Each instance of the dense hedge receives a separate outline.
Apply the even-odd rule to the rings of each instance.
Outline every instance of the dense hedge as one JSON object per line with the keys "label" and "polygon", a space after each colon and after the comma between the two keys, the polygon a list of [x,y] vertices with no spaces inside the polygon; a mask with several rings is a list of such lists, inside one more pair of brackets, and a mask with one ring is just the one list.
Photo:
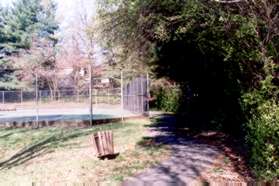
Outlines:
{"label": "dense hedge", "polygon": [[271,179],[275,178],[279,178],[279,108],[276,104],[270,103],[264,103],[259,109],[260,114],[256,115],[249,121],[247,129],[247,141],[250,146],[250,162],[255,173],[259,178]]}
{"label": "dense hedge", "polygon": [[179,106],[179,101],[181,92],[180,91],[178,88],[173,88],[167,87],[169,88],[161,88],[156,92],[154,96],[155,96],[155,108],[156,108],[163,111],[170,112],[175,112],[178,110]]}

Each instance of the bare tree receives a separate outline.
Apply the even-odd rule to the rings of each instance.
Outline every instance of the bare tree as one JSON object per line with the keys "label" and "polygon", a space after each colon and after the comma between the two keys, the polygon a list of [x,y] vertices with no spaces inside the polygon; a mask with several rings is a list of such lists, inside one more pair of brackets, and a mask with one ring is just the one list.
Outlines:
{"label": "bare tree", "polygon": [[56,56],[57,52],[53,42],[46,39],[33,39],[32,48],[28,52],[20,55],[12,59],[17,62],[14,65],[17,70],[17,75],[20,80],[25,83],[26,87],[30,87],[28,88],[34,87],[35,81],[35,76],[37,76],[40,81],[39,87],[45,89],[49,89],[51,93],[51,97],[54,99],[58,91],[58,84],[59,84],[57,72],[58,71],[56,63]]}

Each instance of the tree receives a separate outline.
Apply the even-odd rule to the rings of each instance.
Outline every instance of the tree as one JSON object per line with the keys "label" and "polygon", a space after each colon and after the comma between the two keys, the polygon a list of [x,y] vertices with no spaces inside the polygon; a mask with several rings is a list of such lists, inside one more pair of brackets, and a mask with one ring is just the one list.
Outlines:
{"label": "tree", "polygon": [[[17,59],[25,55],[29,55],[32,47],[39,40],[47,40],[52,43],[52,48],[57,43],[57,39],[55,37],[55,32],[58,28],[58,25],[55,20],[55,4],[51,1],[46,4],[42,4],[42,0],[19,0],[14,2],[12,7],[2,11],[3,16],[1,22],[0,33],[4,33],[0,41],[0,55],[2,59],[2,64],[7,65],[7,71],[10,73],[7,79],[7,73],[1,73],[2,79],[5,79],[5,88],[11,89],[20,86],[16,73]],[[12,83],[14,81],[17,83]],[[17,86],[13,86],[16,84]]]}
{"label": "tree", "polygon": [[6,32],[5,28],[6,22],[7,17],[9,13],[8,10],[1,7],[0,8],[0,86],[1,88],[16,87],[18,83],[17,83],[16,78],[17,77],[13,76],[13,72],[15,71],[11,70],[11,64],[9,64],[7,59],[5,58],[7,54],[11,53],[9,51],[9,47],[5,44],[11,40],[12,40],[10,33]]}
{"label": "tree", "polygon": [[[279,4],[277,0],[233,1],[171,0],[125,0],[123,1],[105,1],[101,2],[100,16],[103,28],[102,35],[108,46],[112,48],[119,47],[122,54],[127,59],[131,56],[136,56],[144,62],[150,65],[158,77],[166,77],[178,83],[183,93],[179,103],[178,114],[185,116],[184,123],[195,129],[220,129],[232,135],[236,135],[244,141],[252,133],[254,137],[262,126],[268,126],[268,122],[262,118],[266,116],[261,109],[266,105],[279,107],[278,92],[278,68],[279,24]],[[268,155],[253,159],[252,165],[259,174],[267,178],[278,176],[278,156],[279,149],[275,148],[279,139],[275,137],[277,127],[273,127],[273,140],[266,136],[261,138],[261,142],[272,145],[272,149]],[[249,144],[251,151],[258,152],[257,140]],[[250,123],[258,123],[259,125],[248,127]],[[267,123],[255,122],[257,119]],[[279,122],[275,117],[271,120]],[[270,162],[268,156],[274,158]]]}
{"label": "tree", "polygon": [[[201,113],[205,116],[197,123],[207,126],[208,122],[221,123],[231,131],[230,126],[234,123],[242,123],[246,116],[242,116],[241,99],[244,94],[260,88],[261,80],[265,79],[270,72],[266,72],[265,66],[276,61],[278,57],[275,51],[278,44],[278,12],[278,3],[274,1],[240,1],[239,3],[211,1],[207,2],[197,0],[183,1],[166,0],[162,1],[152,1],[148,0],[136,1],[106,1],[100,14],[103,28],[102,35],[111,48],[119,47],[122,54],[129,57],[136,56],[146,62],[152,62],[153,68],[159,77],[165,76],[191,89],[194,95],[200,95],[196,97],[192,96],[191,103],[184,103],[188,106],[192,105],[197,108],[202,108]],[[231,108],[226,108],[226,102],[232,104]],[[216,113],[223,115],[222,111],[227,109],[225,117]],[[236,112],[237,113],[238,118],[234,117]],[[266,8],[261,9],[262,5]]]}
{"label": "tree", "polygon": [[71,38],[72,43],[65,48],[62,48],[59,53],[56,64],[57,64],[57,68],[62,70],[66,67],[70,68],[72,71],[67,78],[70,83],[71,86],[73,86],[77,94],[77,101],[79,98],[79,94],[80,92],[84,92],[88,90],[88,80],[85,72],[87,72],[88,66],[90,62],[86,56],[85,57],[83,53],[80,49],[80,46],[78,40],[73,36],[72,40]]}
{"label": "tree", "polygon": [[[137,19],[135,13],[133,10],[129,12],[127,11],[126,7],[122,5],[120,1],[103,1],[99,1],[100,6],[99,13],[91,27],[91,32],[94,32],[97,36],[99,43],[102,47],[103,51],[103,54],[107,68],[107,74],[111,76],[119,76],[121,70],[125,74],[125,78],[134,77],[143,73],[150,72],[150,66],[147,65],[146,60],[152,59],[153,55],[152,51],[150,49],[153,43],[144,38],[142,34],[137,34],[136,30],[139,25],[137,25]],[[128,4],[131,3],[127,1]],[[125,4],[123,1],[123,5]]]}
{"label": "tree", "polygon": [[40,82],[39,87],[41,89],[45,89],[50,90],[53,99],[58,91],[58,79],[57,75],[58,71],[57,60],[57,48],[53,46],[53,42],[45,38],[38,38],[35,40],[33,40],[32,46],[29,50],[29,52],[10,59],[13,61],[15,61],[14,68],[18,69],[15,73],[20,81],[22,82],[24,88],[26,89],[34,87],[35,77],[37,76]]}
{"label": "tree", "polygon": [[[62,69],[66,67],[67,68],[71,69],[72,72],[67,76],[67,82],[76,90],[77,96],[81,92],[86,92],[88,89],[88,65],[91,64],[94,68],[96,61],[96,48],[95,37],[93,33],[88,32],[92,18],[94,2],[87,0],[78,0],[75,9],[72,13],[71,21],[67,21],[68,24],[64,25],[64,29],[62,31],[62,36],[59,44],[60,48],[59,53],[57,57],[57,66]],[[95,73],[95,70],[92,71]],[[79,96],[76,97],[79,99]]]}

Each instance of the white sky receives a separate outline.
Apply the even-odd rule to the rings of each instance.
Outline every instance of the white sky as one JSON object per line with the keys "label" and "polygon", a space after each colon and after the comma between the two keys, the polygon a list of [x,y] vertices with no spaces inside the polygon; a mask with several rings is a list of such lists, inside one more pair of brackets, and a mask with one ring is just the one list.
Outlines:
{"label": "white sky", "polygon": [[[78,13],[80,12],[85,13],[90,17],[94,16],[96,12],[96,1],[94,0],[54,0],[54,2],[56,2],[58,6],[57,13],[57,18],[61,25],[60,25],[63,30],[65,27],[72,26],[70,25],[76,18]],[[0,0],[0,4],[3,6],[9,6],[13,1],[17,1],[15,0]]]}

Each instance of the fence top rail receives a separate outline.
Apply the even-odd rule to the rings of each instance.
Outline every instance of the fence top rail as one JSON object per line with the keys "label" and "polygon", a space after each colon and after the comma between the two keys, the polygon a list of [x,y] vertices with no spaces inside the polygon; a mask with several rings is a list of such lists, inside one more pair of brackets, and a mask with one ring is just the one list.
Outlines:
{"label": "fence top rail", "polygon": [[[66,91],[64,92],[69,91],[80,91],[89,90],[87,89],[86,88],[77,90],[73,88],[69,89],[65,88],[67,89],[50,90],[46,89],[40,89],[37,91],[46,91],[59,92]],[[18,93],[22,92],[26,93],[27,92],[34,92],[37,90],[0,90],[1,94],[2,92],[6,93],[11,92],[9,93],[14,93],[18,92]],[[94,90],[100,91],[115,90],[121,90],[121,88],[94,88],[91,90],[96,91]]]}

